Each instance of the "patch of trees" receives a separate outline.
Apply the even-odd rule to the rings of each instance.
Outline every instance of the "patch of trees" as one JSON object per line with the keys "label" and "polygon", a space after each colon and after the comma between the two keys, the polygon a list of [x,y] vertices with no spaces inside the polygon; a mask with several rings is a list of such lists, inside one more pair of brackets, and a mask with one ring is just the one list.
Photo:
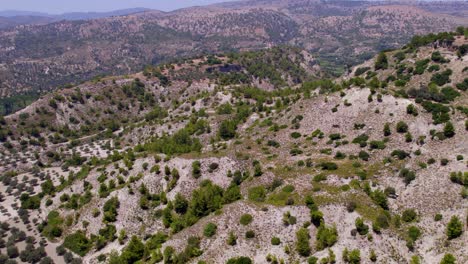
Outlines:
{"label": "patch of trees", "polygon": [[62,229],[63,219],[57,211],[51,211],[48,215],[46,220],[44,223],[40,224],[38,228],[41,233],[46,237],[50,239],[56,238],[61,236],[63,231]]}
{"label": "patch of trees", "polygon": [[438,41],[449,44],[453,43],[455,34],[457,33],[451,32],[440,32],[442,33],[435,34],[431,33],[426,35],[418,35],[413,37],[410,42],[407,46],[412,49],[413,49],[431,44],[437,41]]}
{"label": "patch of trees", "polygon": [[[178,206],[177,212],[175,207],[177,203],[170,203],[163,211],[163,223],[166,227],[170,227],[175,233],[186,227],[193,225],[201,218],[219,209],[224,205],[240,199],[240,187],[233,183],[225,190],[208,180],[206,180],[201,183],[199,188],[193,191],[190,201],[186,203],[184,201],[184,206]],[[173,209],[175,213],[172,212]]]}
{"label": "patch of trees", "polygon": [[39,209],[40,207],[40,205],[41,199],[39,195],[31,196],[27,193],[22,193],[20,197],[21,204],[21,208],[26,209]]}
{"label": "patch of trees", "polygon": [[151,142],[144,145],[143,150],[162,153],[169,155],[185,153],[194,152],[198,152],[203,148],[198,138],[191,137],[190,133],[186,129],[182,129],[177,132],[171,136],[165,135],[160,138],[154,138]]}
{"label": "patch of trees", "polygon": [[431,78],[431,82],[433,82],[439,86],[442,86],[450,82],[450,77],[452,74],[453,73],[451,69],[448,69],[440,73],[435,73]]}
{"label": "patch of trees", "polygon": [[455,183],[465,186],[468,186],[468,172],[464,172],[458,171],[460,172],[451,172],[450,175],[450,180]]}
{"label": "patch of trees", "polygon": [[441,124],[446,122],[450,120],[449,111],[450,113],[450,108],[441,104],[437,103],[433,103],[429,101],[425,101],[421,103],[424,109],[432,114],[432,117],[434,124]]}
{"label": "patch of trees", "polygon": [[440,63],[446,63],[450,61],[446,59],[441,55],[441,53],[439,51],[434,51],[431,55],[431,59],[433,62]]}
{"label": "patch of trees", "polygon": [[168,115],[168,114],[167,110],[159,106],[155,106],[150,112],[145,115],[145,117],[146,121],[150,121],[163,119],[167,117]]}

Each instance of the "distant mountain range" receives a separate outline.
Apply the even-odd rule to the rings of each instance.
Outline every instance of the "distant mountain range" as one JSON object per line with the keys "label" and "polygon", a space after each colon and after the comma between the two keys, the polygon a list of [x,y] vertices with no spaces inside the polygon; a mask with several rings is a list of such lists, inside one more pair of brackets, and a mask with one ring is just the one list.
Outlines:
{"label": "distant mountain range", "polygon": [[126,9],[118,10],[107,12],[74,12],[59,14],[51,14],[38,12],[26,11],[12,10],[8,10],[0,11],[0,29],[5,28],[28,24],[45,24],[59,21],[64,20],[84,20],[104,18],[108,17],[117,16],[121,16],[133,14],[151,10],[146,8],[132,8],[130,9]]}
{"label": "distant mountain range", "polygon": [[[187,8],[169,12],[153,10],[145,12],[141,9],[105,13],[69,14],[51,18],[53,24],[43,20],[38,24],[0,30],[0,97],[33,92],[49,91],[70,83],[76,83],[101,75],[115,75],[128,74],[142,69],[147,65],[208,53],[254,50],[281,45],[287,45],[299,47],[315,55],[322,69],[334,75],[342,74],[347,67],[369,59],[375,52],[401,46],[413,36],[433,32],[450,31],[461,25],[468,25],[468,1],[411,2],[367,1],[273,0],[253,0],[223,3],[209,6]],[[125,16],[118,16],[126,13],[133,13]]]}

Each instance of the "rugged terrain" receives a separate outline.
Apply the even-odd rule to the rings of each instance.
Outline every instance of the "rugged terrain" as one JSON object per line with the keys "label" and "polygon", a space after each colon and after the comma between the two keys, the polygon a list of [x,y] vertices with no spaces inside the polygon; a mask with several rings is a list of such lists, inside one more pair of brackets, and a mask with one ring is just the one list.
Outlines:
{"label": "rugged terrain", "polygon": [[26,108],[0,120],[0,211],[0,262],[82,263],[266,263],[468,263],[467,200],[468,116],[468,28],[458,28],[456,32],[427,35],[414,38],[402,48],[381,53],[335,80],[325,79],[316,58],[304,50],[283,46],[259,51],[197,56],[145,68],[142,72],[122,76],[102,77],[47,94]]}
{"label": "rugged terrain", "polygon": [[244,50],[255,50],[285,44],[297,46],[316,54],[324,70],[337,76],[346,70],[346,66],[361,62],[372,57],[375,52],[382,49],[400,47],[414,35],[451,30],[457,26],[468,24],[467,16],[468,4],[464,1],[419,2],[340,1],[296,0],[292,1],[276,0],[271,1],[244,1],[201,7],[188,8],[169,12],[152,11],[124,16],[82,21],[61,21],[44,25],[24,25],[0,31],[0,97],[29,93],[40,93],[83,81],[102,75],[114,75],[127,74],[141,70],[146,65],[170,61],[176,57],[200,55],[206,52],[224,52]]}

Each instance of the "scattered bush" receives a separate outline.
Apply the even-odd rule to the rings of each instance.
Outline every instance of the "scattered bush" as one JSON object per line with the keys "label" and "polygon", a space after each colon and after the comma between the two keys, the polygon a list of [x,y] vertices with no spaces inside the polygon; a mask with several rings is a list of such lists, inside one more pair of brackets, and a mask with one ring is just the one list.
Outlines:
{"label": "scattered bush", "polygon": [[323,224],[318,228],[317,232],[316,241],[316,246],[317,250],[322,250],[328,247],[332,246],[337,242],[338,238],[338,233],[336,227],[327,227]]}
{"label": "scattered bush", "polygon": [[253,216],[249,214],[243,214],[240,218],[239,222],[241,223],[239,224],[245,225],[249,225],[253,220]]}
{"label": "scattered bush", "polygon": [[454,239],[460,237],[463,232],[463,225],[462,223],[457,216],[452,216],[452,217],[449,222],[446,229],[446,233],[449,240]]}
{"label": "scattered bush", "polygon": [[215,235],[217,230],[217,225],[213,223],[212,224],[211,222],[207,224],[204,229],[204,232],[203,232],[206,237],[211,237]]}
{"label": "scattered bush", "polygon": [[309,235],[309,231],[305,228],[300,228],[296,233],[296,240],[297,238],[296,245],[296,249],[300,256],[306,257],[310,255],[311,251],[311,249],[309,243],[310,236]]}

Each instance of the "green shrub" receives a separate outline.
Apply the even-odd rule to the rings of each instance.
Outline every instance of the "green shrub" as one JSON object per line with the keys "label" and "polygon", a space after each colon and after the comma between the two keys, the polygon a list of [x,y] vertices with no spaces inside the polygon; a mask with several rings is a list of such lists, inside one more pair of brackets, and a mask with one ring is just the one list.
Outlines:
{"label": "green shrub", "polygon": [[198,138],[192,138],[190,133],[188,129],[181,129],[175,133],[171,136],[165,135],[159,138],[153,138],[150,142],[145,144],[143,147],[144,150],[149,151],[163,153],[167,155],[179,154],[184,153],[194,152],[198,152],[203,148]]}
{"label": "green shrub", "polygon": [[292,132],[290,136],[295,139],[300,138],[302,135],[301,134],[297,132],[293,132],[293,134]]}
{"label": "green shrub", "polygon": [[230,258],[226,263],[227,264],[251,264],[254,262],[248,257],[241,256],[241,257]]}
{"label": "green shrub", "polygon": [[196,179],[198,179],[201,175],[201,165],[200,161],[194,161],[192,164],[192,176]]}
{"label": "green shrub", "polygon": [[405,122],[401,121],[399,121],[396,126],[396,129],[398,133],[404,133],[408,132],[408,126]]}
{"label": "green shrub", "polygon": [[417,216],[417,214],[415,210],[413,209],[407,209],[403,211],[402,216],[402,220],[406,222],[412,222],[416,220]]}
{"label": "green shrub", "polygon": [[402,150],[397,149],[397,150],[392,151],[391,155],[392,157],[396,157],[400,160],[404,160],[406,158],[410,156],[410,154]]}
{"label": "green shrub", "polygon": [[362,150],[362,151],[359,152],[358,156],[361,160],[368,161],[370,157],[370,156],[367,152]]}
{"label": "green shrub", "polygon": [[247,232],[246,230],[245,237],[248,239],[250,239],[255,237],[255,232],[252,230],[248,230]]}
{"label": "green shrub", "polygon": [[316,246],[317,250],[322,250],[328,247],[332,246],[337,242],[338,238],[338,233],[336,227],[327,227],[323,224],[318,228],[316,238]]}
{"label": "green shrub", "polygon": [[249,225],[253,220],[253,216],[249,214],[243,214],[240,218],[239,222],[241,223],[239,224],[245,225]]}
{"label": "green shrub", "polygon": [[118,209],[120,205],[120,203],[117,197],[113,197],[107,201],[106,202],[103,207],[104,216],[103,219],[104,222],[115,222],[118,214]]}
{"label": "green shrub", "polygon": [[448,253],[449,254],[445,254],[440,263],[441,264],[456,264],[456,259],[453,255]]}
{"label": "green shrub", "polygon": [[271,240],[271,244],[274,245],[279,245],[281,242],[280,238],[276,237],[272,237]]}
{"label": "green shrub", "polygon": [[323,213],[321,211],[317,210],[311,210],[311,220],[312,224],[313,224],[318,227],[322,225],[324,221]]}
{"label": "green shrub", "polygon": [[433,82],[437,84],[438,86],[442,86],[450,82],[450,77],[452,73],[452,69],[448,69],[443,72],[439,73],[435,73],[431,78],[431,82]]}
{"label": "green shrub", "polygon": [[355,221],[355,224],[357,232],[361,235],[366,235],[368,233],[369,227],[369,226],[364,223],[363,219],[358,217]]}
{"label": "green shrub", "polygon": [[309,243],[310,236],[309,235],[309,231],[305,228],[300,228],[296,233],[296,240],[297,238],[296,245],[296,249],[300,256],[306,257],[310,255],[311,251],[311,249]]}
{"label": "green shrub", "polygon": [[409,184],[416,178],[416,176],[415,172],[410,170],[406,168],[404,168],[400,171],[399,176],[399,177],[403,178],[403,180],[407,186]]}
{"label": "green shrub", "polygon": [[227,244],[231,246],[233,246],[237,244],[237,236],[231,231],[228,236],[227,240]]}
{"label": "green shrub", "polygon": [[369,138],[366,134],[362,134],[360,135],[354,139],[353,139],[352,143],[357,144],[359,144],[360,147],[366,147],[367,145],[367,141]]}
{"label": "green shrub", "polygon": [[448,138],[450,138],[454,136],[455,134],[455,129],[452,123],[451,122],[447,122],[444,127],[443,132],[444,136]]}
{"label": "green shrub", "polygon": [[123,262],[124,263],[134,263],[142,259],[144,255],[145,248],[143,243],[141,241],[137,236],[133,236],[128,244],[123,250],[121,255],[120,258]]}
{"label": "green shrub", "polygon": [[463,82],[456,84],[457,89],[458,89],[462,91],[467,91],[468,89],[468,78],[465,78],[463,81]]}
{"label": "green shrub", "polygon": [[332,162],[320,162],[318,166],[323,170],[336,170],[338,169],[338,165],[336,163]]}
{"label": "green shrub", "polygon": [[452,216],[452,217],[449,222],[446,229],[446,233],[449,240],[454,239],[460,237],[463,232],[463,225],[462,223],[457,216]]}
{"label": "green shrub", "polygon": [[354,76],[359,76],[368,71],[369,69],[370,71],[370,67],[360,67],[356,69]]}
{"label": "green shrub", "polygon": [[235,137],[237,133],[236,134],[237,126],[237,122],[233,120],[225,120],[221,122],[219,129],[219,135],[222,139],[227,140],[231,139]]}
{"label": "green shrub", "polygon": [[264,186],[255,186],[257,187],[253,187],[248,190],[248,196],[249,200],[257,202],[262,202],[265,200],[266,196],[266,190]]}
{"label": "green shrub", "polygon": [[412,104],[411,104],[409,106],[408,104],[406,111],[408,112],[406,113],[414,116],[418,116],[418,111],[416,107]]}
{"label": "green shrub", "polygon": [[387,69],[388,67],[388,60],[386,54],[383,52],[381,52],[377,57],[374,66],[374,68],[376,71],[379,70]]}
{"label": "green shrub", "polygon": [[415,226],[410,226],[408,229],[408,234],[409,240],[410,238],[413,242],[415,241],[421,236],[421,232],[419,228]]}
{"label": "green shrub", "polygon": [[384,192],[380,190],[375,190],[375,191],[371,193],[371,197],[374,202],[381,207],[386,210],[388,209],[388,201],[386,196]]}
{"label": "green shrub", "polygon": [[382,150],[386,148],[385,142],[381,141],[378,141],[374,140],[369,143],[370,147],[370,149],[377,149]]}
{"label": "green shrub", "polygon": [[468,172],[451,172],[450,175],[450,180],[455,183],[465,186],[468,186]]}
{"label": "green shrub", "polygon": [[80,256],[84,256],[88,253],[92,246],[92,242],[88,239],[84,233],[80,231],[71,234],[65,237],[63,245],[66,248]]}
{"label": "green shrub", "polygon": [[213,223],[209,222],[211,223],[208,223],[205,227],[203,232],[206,237],[211,237],[215,235],[217,231],[217,225]]}

